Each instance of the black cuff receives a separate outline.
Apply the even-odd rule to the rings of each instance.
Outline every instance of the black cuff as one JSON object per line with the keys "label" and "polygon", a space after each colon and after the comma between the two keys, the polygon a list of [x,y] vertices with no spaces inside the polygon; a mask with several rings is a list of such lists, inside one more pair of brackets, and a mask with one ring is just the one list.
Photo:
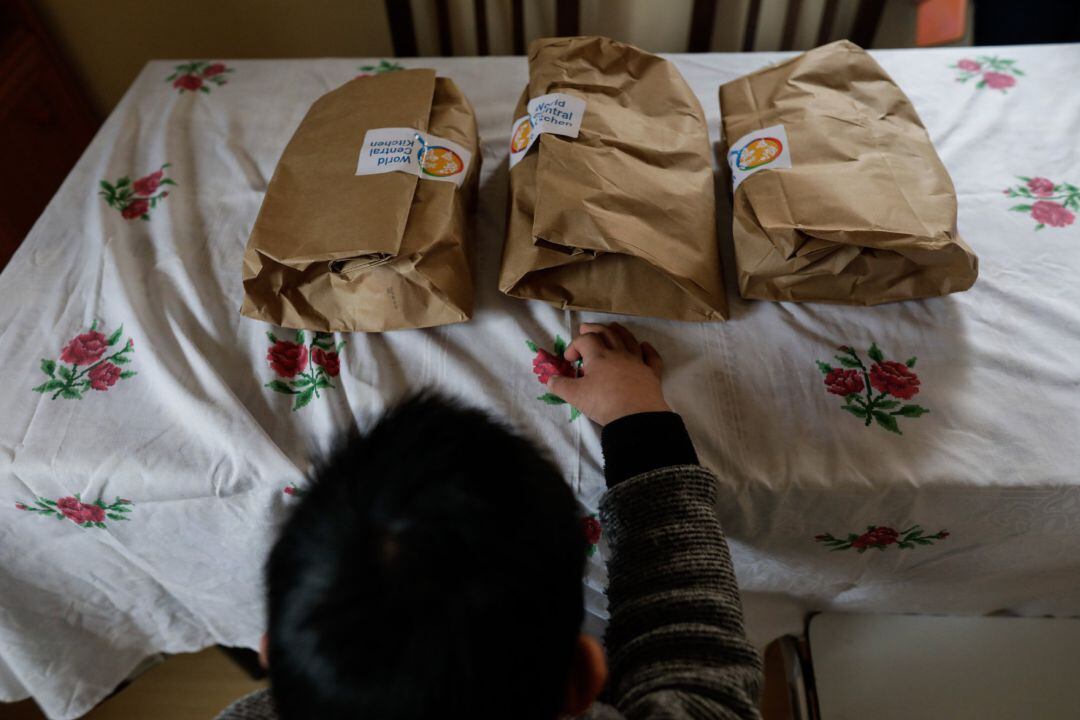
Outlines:
{"label": "black cuff", "polygon": [[699,464],[698,458],[681,417],[673,412],[646,412],[626,416],[611,422],[602,429],[601,439],[606,483],[609,488],[626,479],[654,470],[670,466]]}

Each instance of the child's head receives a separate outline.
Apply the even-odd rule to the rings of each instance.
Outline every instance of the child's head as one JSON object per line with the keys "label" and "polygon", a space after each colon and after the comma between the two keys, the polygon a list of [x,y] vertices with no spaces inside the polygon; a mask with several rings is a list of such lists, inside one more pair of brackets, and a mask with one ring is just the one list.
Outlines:
{"label": "child's head", "polygon": [[483,414],[431,397],[414,399],[391,411],[366,436],[350,439],[317,473],[311,486],[284,527],[268,563],[269,606],[268,657],[272,689],[282,718],[355,718],[488,717],[553,718],[562,710],[582,710],[603,683],[603,662],[596,645],[578,636],[583,616],[582,577],[586,547],[576,500],[554,465],[531,444]]}

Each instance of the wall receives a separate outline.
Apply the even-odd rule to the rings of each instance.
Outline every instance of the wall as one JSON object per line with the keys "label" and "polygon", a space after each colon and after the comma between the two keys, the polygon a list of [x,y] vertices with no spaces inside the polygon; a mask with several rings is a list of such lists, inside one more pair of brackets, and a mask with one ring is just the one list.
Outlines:
{"label": "wall", "polygon": [[[110,111],[147,60],[158,58],[197,59],[305,57],[380,57],[393,55],[383,0],[37,0],[37,6],[78,73],[102,116]],[[655,52],[685,52],[692,0],[582,0],[581,32],[609,35]],[[912,45],[915,13],[913,0],[888,0],[874,47],[904,47]],[[719,51],[739,50],[749,0],[720,0],[712,47]],[[778,49],[787,0],[763,0],[755,49]],[[471,0],[450,0],[455,54],[475,54]],[[420,52],[429,55],[437,54],[434,0],[412,0]],[[493,30],[492,53],[510,54],[509,0],[488,0],[489,25]],[[531,38],[554,33],[554,0],[526,0],[526,34]],[[824,0],[803,0],[796,42],[799,49],[812,47]],[[858,0],[843,0],[835,22],[834,37],[842,37],[852,22]]]}

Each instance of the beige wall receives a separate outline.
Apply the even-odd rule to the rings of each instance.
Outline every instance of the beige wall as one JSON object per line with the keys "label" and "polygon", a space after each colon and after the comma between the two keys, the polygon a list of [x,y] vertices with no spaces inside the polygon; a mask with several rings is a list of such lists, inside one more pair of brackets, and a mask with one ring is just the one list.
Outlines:
{"label": "beige wall", "polygon": [[[38,7],[103,115],[110,111],[147,60],[158,58],[201,59],[300,57],[376,57],[393,55],[383,0],[36,0]],[[582,33],[608,35],[655,52],[685,51],[692,0],[582,0]],[[909,0],[889,0],[874,46],[879,47],[911,46],[914,29],[914,3]],[[720,0],[712,47],[717,50],[738,50],[748,0]],[[786,0],[764,0],[756,46],[760,51],[778,48]],[[475,53],[471,0],[451,0],[455,54]],[[489,26],[494,29],[491,48],[495,54],[510,54],[509,0],[489,0]],[[433,0],[412,0],[421,54],[437,55]],[[526,0],[526,33],[531,38],[554,33],[554,0]],[[823,0],[804,0],[796,40],[799,48],[812,47]],[[840,38],[850,26],[858,0],[842,0],[834,34]]]}

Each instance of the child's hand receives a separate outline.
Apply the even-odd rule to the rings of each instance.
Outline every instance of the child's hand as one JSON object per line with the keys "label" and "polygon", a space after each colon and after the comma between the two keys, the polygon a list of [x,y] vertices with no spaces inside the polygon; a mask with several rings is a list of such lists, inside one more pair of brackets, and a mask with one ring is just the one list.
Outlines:
{"label": "child's hand", "polygon": [[661,391],[662,361],[657,351],[649,343],[641,343],[624,327],[618,323],[606,324],[581,324],[580,333],[566,349],[563,357],[572,362],[583,360],[582,376],[578,378],[555,376],[548,381],[550,391],[575,407],[595,422],[604,425],[625,416],[643,412],[670,411]]}

